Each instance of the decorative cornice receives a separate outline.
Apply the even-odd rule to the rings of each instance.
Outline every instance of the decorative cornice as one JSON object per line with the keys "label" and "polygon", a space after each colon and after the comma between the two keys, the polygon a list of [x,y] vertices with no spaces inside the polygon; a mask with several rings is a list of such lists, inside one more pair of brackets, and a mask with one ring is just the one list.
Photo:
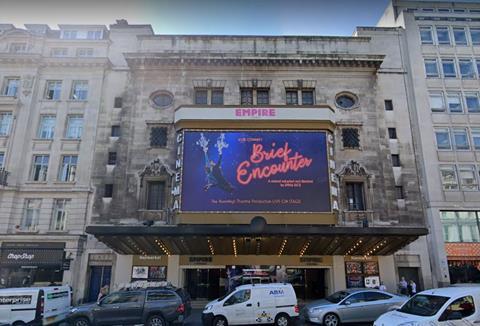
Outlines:
{"label": "decorative cornice", "polygon": [[352,160],[344,165],[334,173],[340,178],[347,176],[357,176],[369,178],[371,174],[367,172],[367,170],[359,163],[356,161]]}
{"label": "decorative cornice", "polygon": [[0,53],[0,64],[31,64],[45,66],[75,67],[110,67],[111,63],[109,59],[105,57],[91,58],[85,58],[67,57],[63,58],[47,57],[43,57],[39,54],[22,54]]}
{"label": "decorative cornice", "polygon": [[145,167],[139,174],[140,178],[140,184],[142,187],[143,183],[143,180],[145,176],[157,176],[166,175],[171,176],[175,173],[174,172],[171,168],[164,160],[159,157],[158,157],[152,161],[147,165]]}

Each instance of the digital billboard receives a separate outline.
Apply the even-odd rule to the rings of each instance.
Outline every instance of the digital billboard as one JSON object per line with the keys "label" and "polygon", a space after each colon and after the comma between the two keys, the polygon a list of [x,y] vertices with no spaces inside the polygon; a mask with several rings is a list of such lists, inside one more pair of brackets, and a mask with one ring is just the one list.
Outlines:
{"label": "digital billboard", "polygon": [[181,200],[181,211],[186,212],[331,212],[330,201],[326,132],[317,131],[202,131],[186,130],[183,137],[182,189]]}

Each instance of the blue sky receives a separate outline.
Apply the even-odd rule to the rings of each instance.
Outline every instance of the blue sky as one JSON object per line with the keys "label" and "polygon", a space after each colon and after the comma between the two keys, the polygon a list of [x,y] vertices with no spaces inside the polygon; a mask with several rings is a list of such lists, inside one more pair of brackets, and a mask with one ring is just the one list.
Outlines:
{"label": "blue sky", "polygon": [[109,24],[120,18],[125,18],[131,23],[151,24],[157,34],[181,34],[260,35],[351,35],[356,26],[374,26],[388,4],[388,0],[228,0],[84,0],[80,1],[66,0],[0,0],[0,23],[12,23],[20,27],[25,23],[47,23],[54,28],[59,24]]}

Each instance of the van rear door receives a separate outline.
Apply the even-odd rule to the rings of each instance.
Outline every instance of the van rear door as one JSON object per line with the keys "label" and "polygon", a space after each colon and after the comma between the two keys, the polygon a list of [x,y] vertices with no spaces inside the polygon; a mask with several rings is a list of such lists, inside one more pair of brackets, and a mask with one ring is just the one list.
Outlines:
{"label": "van rear door", "polygon": [[69,286],[61,286],[59,287],[47,287],[43,288],[44,296],[44,311],[43,309],[44,324],[47,325],[51,323],[55,323],[65,319],[70,309],[71,298],[71,294]]}

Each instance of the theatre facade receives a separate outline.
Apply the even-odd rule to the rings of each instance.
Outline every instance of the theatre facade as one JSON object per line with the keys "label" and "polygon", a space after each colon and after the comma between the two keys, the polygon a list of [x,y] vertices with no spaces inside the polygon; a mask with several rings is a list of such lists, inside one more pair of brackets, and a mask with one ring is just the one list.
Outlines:
{"label": "theatre facade", "polygon": [[431,286],[430,267],[424,237],[428,232],[425,224],[414,157],[406,91],[405,68],[392,49],[398,47],[404,31],[396,28],[358,28],[354,37],[174,36],[154,34],[149,26],[130,25],[124,20],[110,27],[112,69],[108,72],[104,97],[117,97],[114,105],[100,108],[96,139],[93,178],[95,193],[91,223],[86,229],[90,242],[100,241],[116,254],[110,261],[112,287],[136,280],[166,280],[187,289],[195,300],[214,299],[240,283],[291,282],[302,300],[316,299],[340,289],[363,286],[376,287],[381,280],[393,291],[401,275],[415,280],[420,288]]}

